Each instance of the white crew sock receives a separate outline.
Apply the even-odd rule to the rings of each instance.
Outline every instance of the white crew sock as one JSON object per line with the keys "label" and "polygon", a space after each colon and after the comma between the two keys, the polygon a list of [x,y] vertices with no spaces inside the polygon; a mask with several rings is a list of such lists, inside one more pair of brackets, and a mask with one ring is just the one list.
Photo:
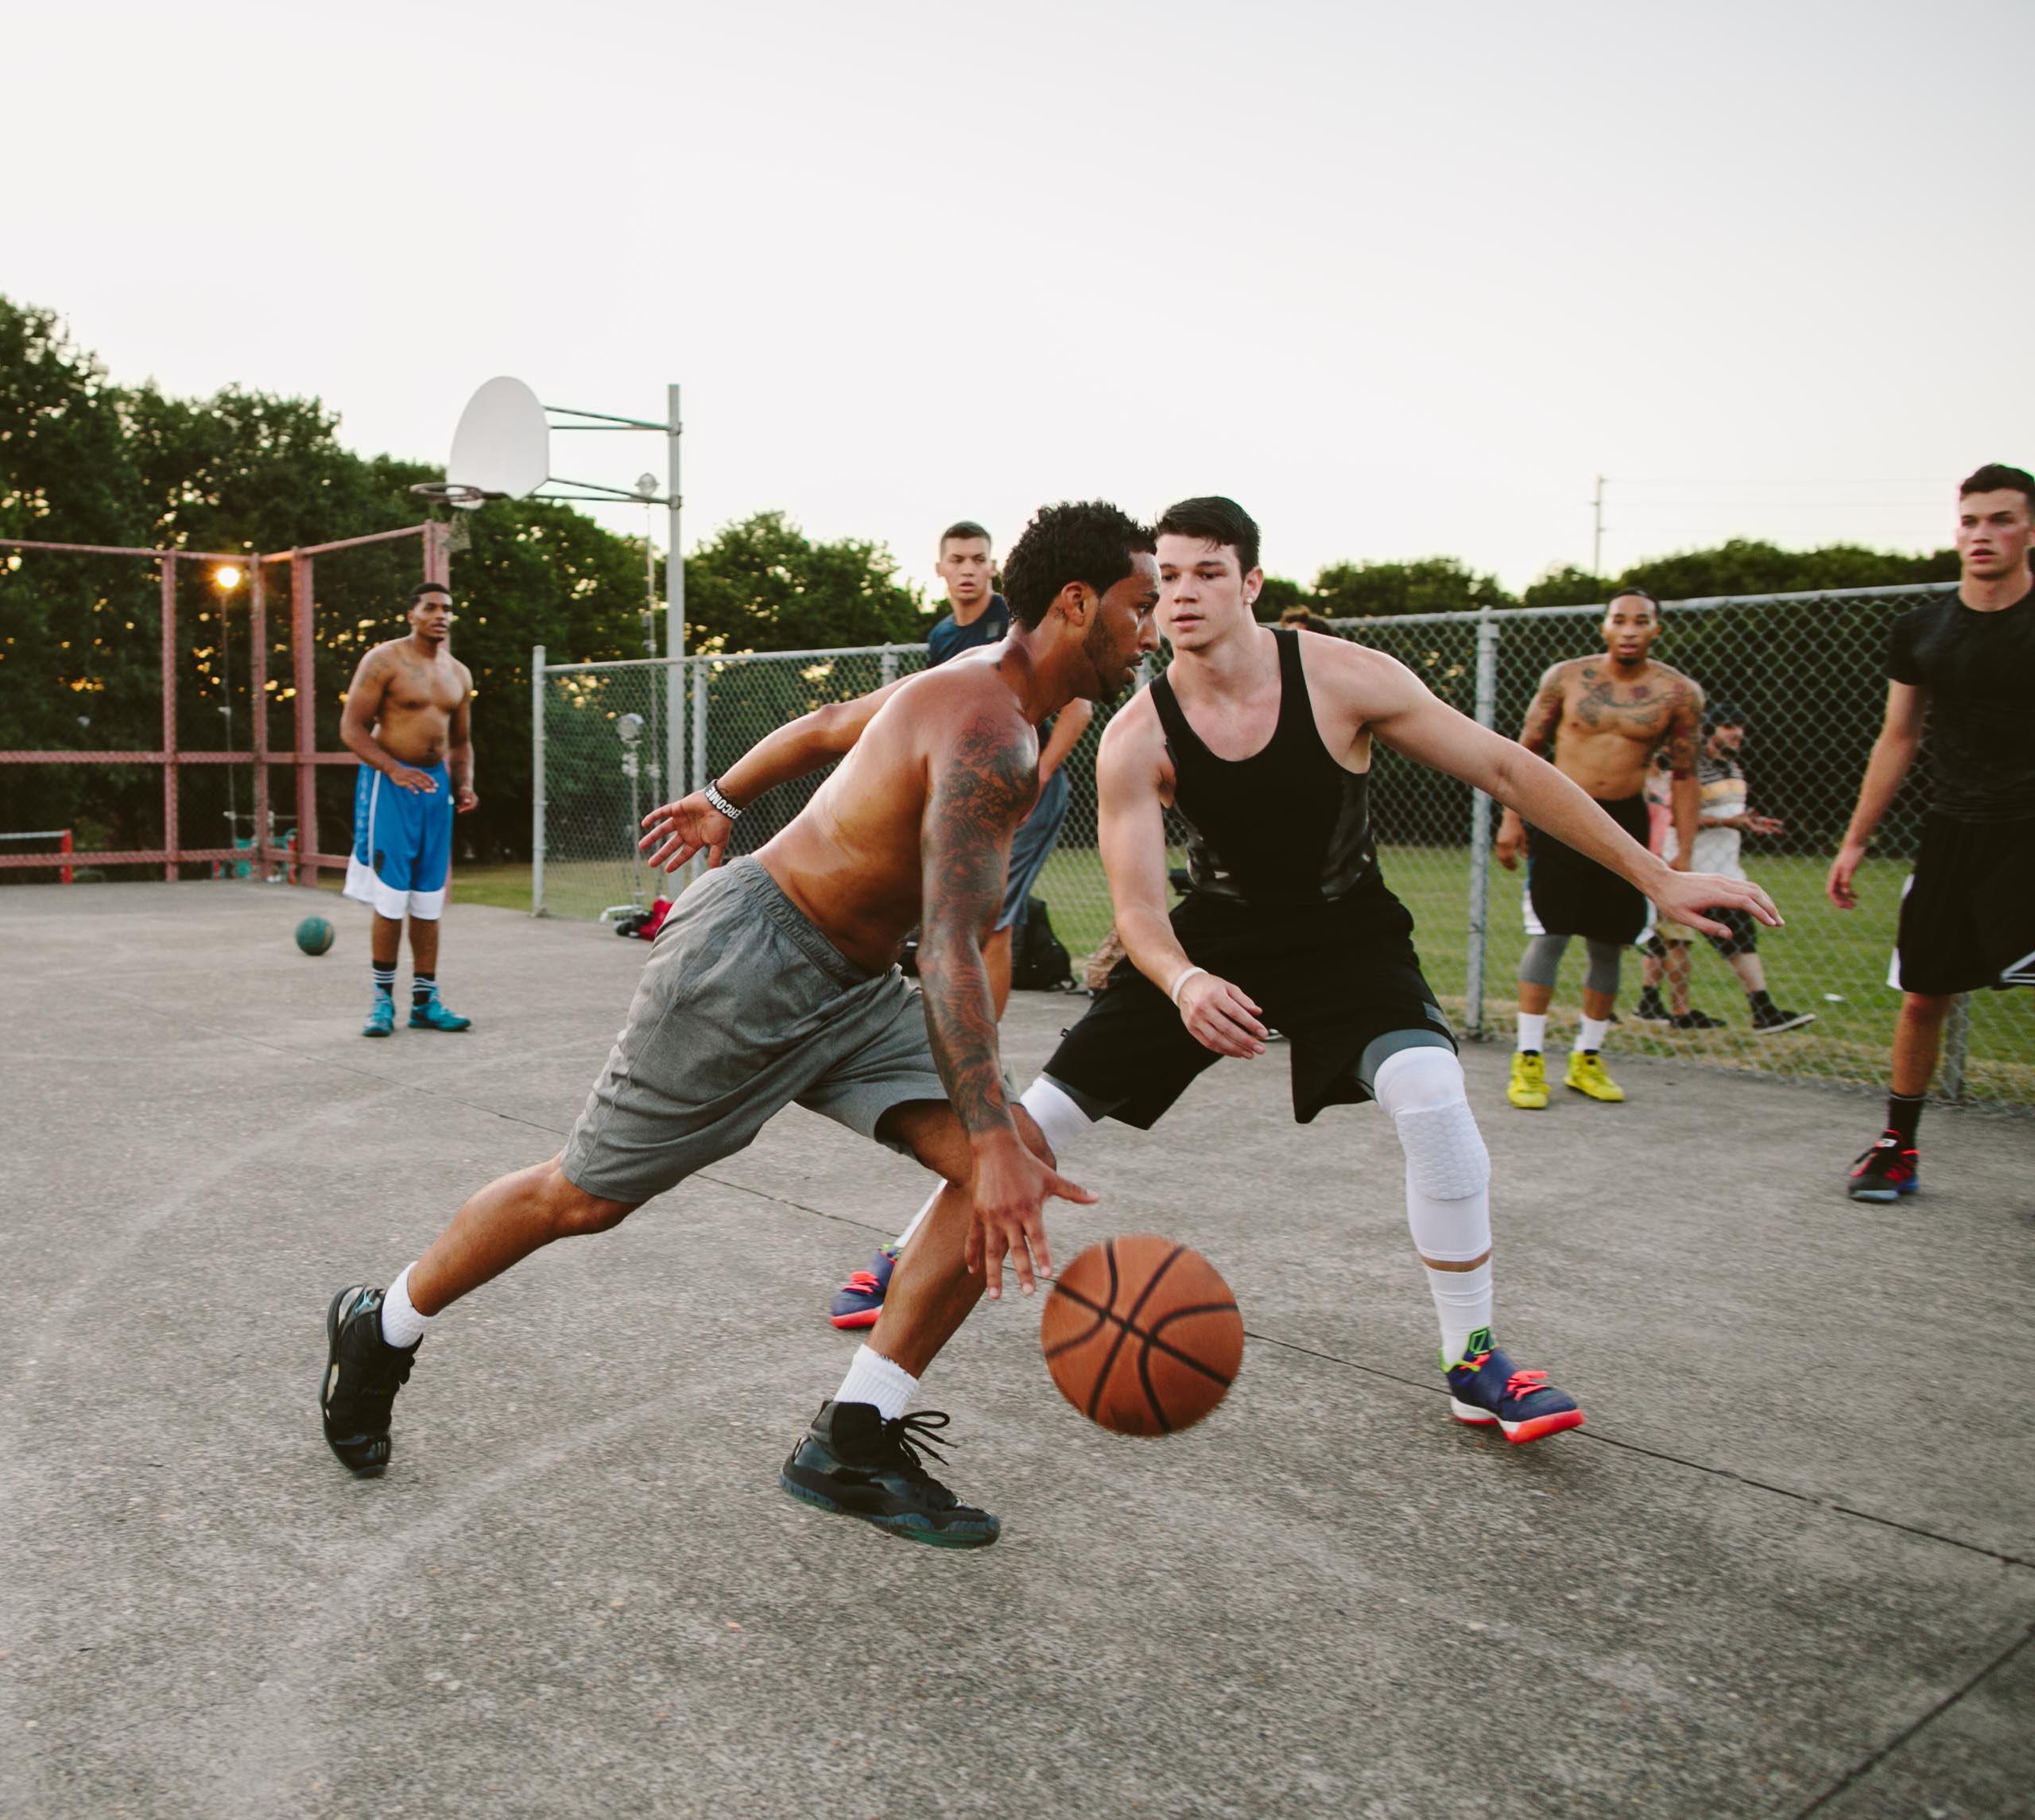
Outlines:
{"label": "white crew sock", "polygon": [[[1049,1148],[1058,1156],[1066,1144],[1087,1131],[1095,1122],[1066,1092],[1044,1075],[1036,1078],[1018,1102],[1032,1116]],[[893,1244],[901,1250],[929,1214],[944,1183],[936,1188]]]}
{"label": "white crew sock", "polygon": [[1490,1328],[1493,1323],[1492,1264],[1489,1259],[1467,1272],[1437,1270],[1430,1266],[1425,1272],[1440,1327],[1443,1358],[1450,1365],[1463,1357],[1468,1337],[1479,1328]]}
{"label": "white crew sock", "polygon": [[895,1420],[903,1415],[917,1388],[919,1380],[865,1343],[859,1346],[834,1400],[837,1403],[859,1403],[873,1404],[884,1420]]}
{"label": "white crew sock", "polygon": [[1608,1032],[1609,1020],[1592,1018],[1585,1014],[1581,1018],[1575,1047],[1578,1052],[1595,1052],[1600,1051]]}
{"label": "white crew sock", "polygon": [[1520,1051],[1540,1051],[1544,1050],[1547,1013],[1533,1014],[1521,1011],[1518,1016],[1518,1033],[1516,1047]]}
{"label": "white crew sock", "polygon": [[380,1313],[380,1326],[384,1343],[405,1350],[421,1341],[436,1317],[426,1317],[417,1311],[409,1297],[408,1280],[414,1264],[405,1268],[388,1289]]}

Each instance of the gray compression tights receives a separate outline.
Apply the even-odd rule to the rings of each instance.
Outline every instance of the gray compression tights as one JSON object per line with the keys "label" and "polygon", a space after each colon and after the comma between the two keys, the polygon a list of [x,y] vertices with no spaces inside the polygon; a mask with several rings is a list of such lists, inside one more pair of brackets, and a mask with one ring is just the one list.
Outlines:
{"label": "gray compression tights", "polygon": [[[1565,935],[1545,934],[1531,938],[1521,958],[1518,975],[1521,982],[1552,989],[1556,981],[1558,967],[1571,937]],[[1588,961],[1584,984],[1587,990],[1615,995],[1619,982],[1622,944],[1586,937]]]}

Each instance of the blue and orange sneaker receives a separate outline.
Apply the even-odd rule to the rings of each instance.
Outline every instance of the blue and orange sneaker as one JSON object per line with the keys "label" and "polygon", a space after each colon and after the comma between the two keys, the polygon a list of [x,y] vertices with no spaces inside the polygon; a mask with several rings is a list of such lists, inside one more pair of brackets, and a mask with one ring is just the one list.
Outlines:
{"label": "blue and orange sneaker", "polygon": [[1851,1199],[1878,1202],[1891,1202],[1919,1191],[1919,1157],[1915,1146],[1904,1142],[1898,1133],[1889,1129],[1855,1163],[1849,1177],[1848,1192]]}
{"label": "blue and orange sneaker", "polygon": [[1499,1425],[1510,1443],[1521,1444],[1584,1424],[1584,1414],[1572,1398],[1545,1382],[1545,1371],[1518,1371],[1504,1353],[1496,1348],[1490,1330],[1481,1327],[1470,1336],[1463,1357],[1452,1364],[1444,1360],[1451,1396],[1451,1413],[1466,1425]]}
{"label": "blue and orange sneaker", "polygon": [[452,1013],[444,1006],[434,987],[422,1003],[413,1002],[407,1020],[410,1028],[430,1028],[448,1032],[465,1031],[471,1027],[471,1019]]}
{"label": "blue and orange sneaker", "polygon": [[901,1248],[891,1244],[879,1249],[869,1268],[855,1272],[834,1295],[830,1309],[830,1321],[836,1329],[850,1330],[872,1327],[878,1319]]}

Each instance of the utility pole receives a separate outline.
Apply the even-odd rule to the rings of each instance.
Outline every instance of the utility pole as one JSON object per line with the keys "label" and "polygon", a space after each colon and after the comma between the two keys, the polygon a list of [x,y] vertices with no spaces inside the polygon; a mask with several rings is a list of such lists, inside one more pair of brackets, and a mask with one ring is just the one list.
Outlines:
{"label": "utility pole", "polygon": [[1593,505],[1594,522],[1591,575],[1602,575],[1601,550],[1604,528],[1603,517],[1603,497],[1606,478],[1600,474],[1596,478]]}

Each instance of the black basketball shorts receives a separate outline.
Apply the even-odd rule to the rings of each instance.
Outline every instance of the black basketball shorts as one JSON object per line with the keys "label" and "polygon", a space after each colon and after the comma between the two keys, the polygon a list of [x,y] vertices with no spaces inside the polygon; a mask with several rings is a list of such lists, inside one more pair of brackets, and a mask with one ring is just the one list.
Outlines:
{"label": "black basketball shorts", "polygon": [[[1622,944],[1643,942],[1653,920],[1653,905],[1635,886],[1543,830],[1529,827],[1528,836],[1528,877],[1521,908],[1528,935],[1576,936]],[[1646,804],[1642,796],[1614,800],[1599,800],[1598,806],[1643,847],[1648,842],[1649,829]]]}
{"label": "black basketball shorts", "polygon": [[[1406,1031],[1425,1033],[1454,1048],[1454,1035],[1421,972],[1409,912],[1379,882],[1337,902],[1289,911],[1257,911],[1236,900],[1194,892],[1173,912],[1172,924],[1192,963],[1237,986],[1262,1009],[1262,1021],[1289,1039],[1293,1117],[1304,1125],[1328,1105],[1361,1102],[1371,1096],[1355,1072],[1366,1051],[1378,1039]],[[1095,1112],[1148,1130],[1204,1071],[1221,1059],[1189,1033],[1177,1008],[1126,958],[1119,962],[1081,1020],[1068,1031],[1043,1071]]]}
{"label": "black basketball shorts", "polygon": [[1935,996],[2017,985],[2035,985],[2035,819],[2009,823],[1969,823],[1932,813],[1925,819],[1918,858],[1902,899],[1897,942],[1888,983],[1905,991]]}

